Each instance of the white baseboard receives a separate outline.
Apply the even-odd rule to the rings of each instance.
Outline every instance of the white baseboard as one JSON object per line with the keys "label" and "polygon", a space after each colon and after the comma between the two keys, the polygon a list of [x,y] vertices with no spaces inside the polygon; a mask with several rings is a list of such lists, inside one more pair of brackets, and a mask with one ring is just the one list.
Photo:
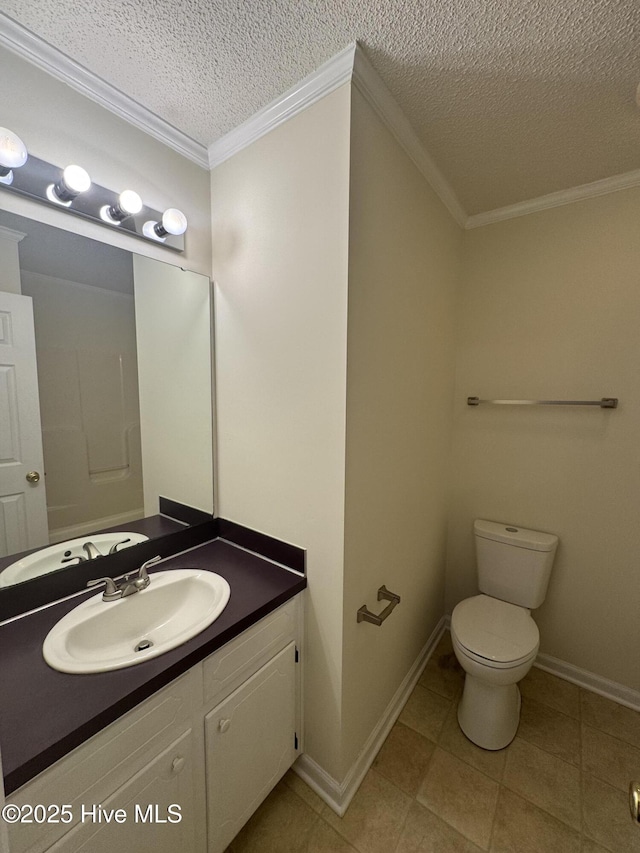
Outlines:
{"label": "white baseboard", "polygon": [[434,629],[422,650],[388,705],[385,711],[367,740],[361,752],[342,782],[336,780],[327,773],[311,758],[305,754],[301,755],[293,765],[293,769],[321,798],[338,816],[343,816],[357,790],[401,712],[423,671],[446,627],[446,620],[443,616]]}
{"label": "white baseboard", "polygon": [[125,526],[131,522],[144,518],[144,509],[139,509],[94,520],[63,528],[50,529],[49,534],[49,538],[50,544],[56,544],[70,539],[79,538],[93,533],[97,530],[117,526]]}
{"label": "white baseboard", "polygon": [[534,666],[611,700],[637,711],[640,711],[640,692],[551,656],[544,654],[539,654],[535,662]]}

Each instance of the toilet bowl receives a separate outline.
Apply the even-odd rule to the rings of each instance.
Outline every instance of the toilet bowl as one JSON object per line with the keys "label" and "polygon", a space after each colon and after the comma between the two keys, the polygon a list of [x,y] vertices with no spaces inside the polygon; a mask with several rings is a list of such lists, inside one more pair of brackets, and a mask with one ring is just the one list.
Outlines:
{"label": "toilet bowl", "polygon": [[521,701],[517,684],[527,673],[533,664],[539,648],[539,631],[528,609],[485,595],[479,595],[460,602],[452,612],[451,635],[455,655],[466,673],[463,695],[458,707],[458,722],[465,735],[476,744],[488,750],[498,750],[508,745],[514,738],[518,727]]}
{"label": "toilet bowl", "polygon": [[539,632],[530,611],[540,606],[545,598],[558,541],[558,536],[502,523],[475,519],[474,526],[479,589],[481,594],[463,600],[454,608],[451,621],[451,636],[456,657],[466,673],[463,694],[458,707],[458,720],[463,733],[477,745],[489,750],[498,750],[508,745],[515,736],[519,721],[521,699],[517,684],[527,673],[533,664],[539,648]]}

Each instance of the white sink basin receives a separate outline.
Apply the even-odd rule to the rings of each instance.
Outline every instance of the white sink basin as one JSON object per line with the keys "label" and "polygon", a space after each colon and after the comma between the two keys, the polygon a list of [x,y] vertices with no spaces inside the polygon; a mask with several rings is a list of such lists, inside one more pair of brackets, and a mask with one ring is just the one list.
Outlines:
{"label": "white sink basin", "polygon": [[59,543],[35,552],[10,565],[0,573],[0,588],[20,583],[77,563],[62,563],[68,551],[70,559],[88,556],[82,546],[86,543],[92,542],[102,555],[106,555],[114,545],[120,545],[119,551],[131,546],[148,540],[147,535],[131,532],[115,532],[109,533],[95,534]]}
{"label": "white sink basin", "polygon": [[222,613],[230,597],[230,587],[226,580],[217,574],[199,569],[177,569],[151,574],[149,587],[126,597],[109,602],[102,601],[102,593],[90,598],[64,616],[50,631],[43,644],[43,657],[52,668],[67,673],[93,673],[125,668],[158,656],[182,644],[206,628]]}

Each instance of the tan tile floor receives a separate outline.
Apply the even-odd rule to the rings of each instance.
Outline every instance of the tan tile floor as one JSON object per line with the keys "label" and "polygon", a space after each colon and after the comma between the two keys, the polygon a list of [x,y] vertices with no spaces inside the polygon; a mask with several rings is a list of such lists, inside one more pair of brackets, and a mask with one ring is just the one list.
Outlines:
{"label": "tan tile floor", "polygon": [[498,752],[482,751],[463,736],[457,724],[456,709],[464,674],[458,666],[446,632],[344,817],[339,818],[290,770],[228,848],[228,853],[470,853],[480,850],[503,853],[640,853],[640,826],[635,826],[629,814],[627,788],[631,779],[640,779],[640,714],[534,668],[520,685],[523,699],[520,727],[512,745]]}

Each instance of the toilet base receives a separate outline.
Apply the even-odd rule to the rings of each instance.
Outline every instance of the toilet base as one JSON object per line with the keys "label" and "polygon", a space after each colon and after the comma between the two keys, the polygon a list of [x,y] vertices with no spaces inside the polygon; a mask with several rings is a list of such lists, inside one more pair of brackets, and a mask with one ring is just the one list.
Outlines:
{"label": "toilet base", "polygon": [[488,750],[498,750],[507,746],[514,738],[519,724],[521,700],[520,691],[516,684],[501,685],[489,684],[466,672],[463,694],[459,704],[457,714],[460,727],[467,738],[477,745]]}

